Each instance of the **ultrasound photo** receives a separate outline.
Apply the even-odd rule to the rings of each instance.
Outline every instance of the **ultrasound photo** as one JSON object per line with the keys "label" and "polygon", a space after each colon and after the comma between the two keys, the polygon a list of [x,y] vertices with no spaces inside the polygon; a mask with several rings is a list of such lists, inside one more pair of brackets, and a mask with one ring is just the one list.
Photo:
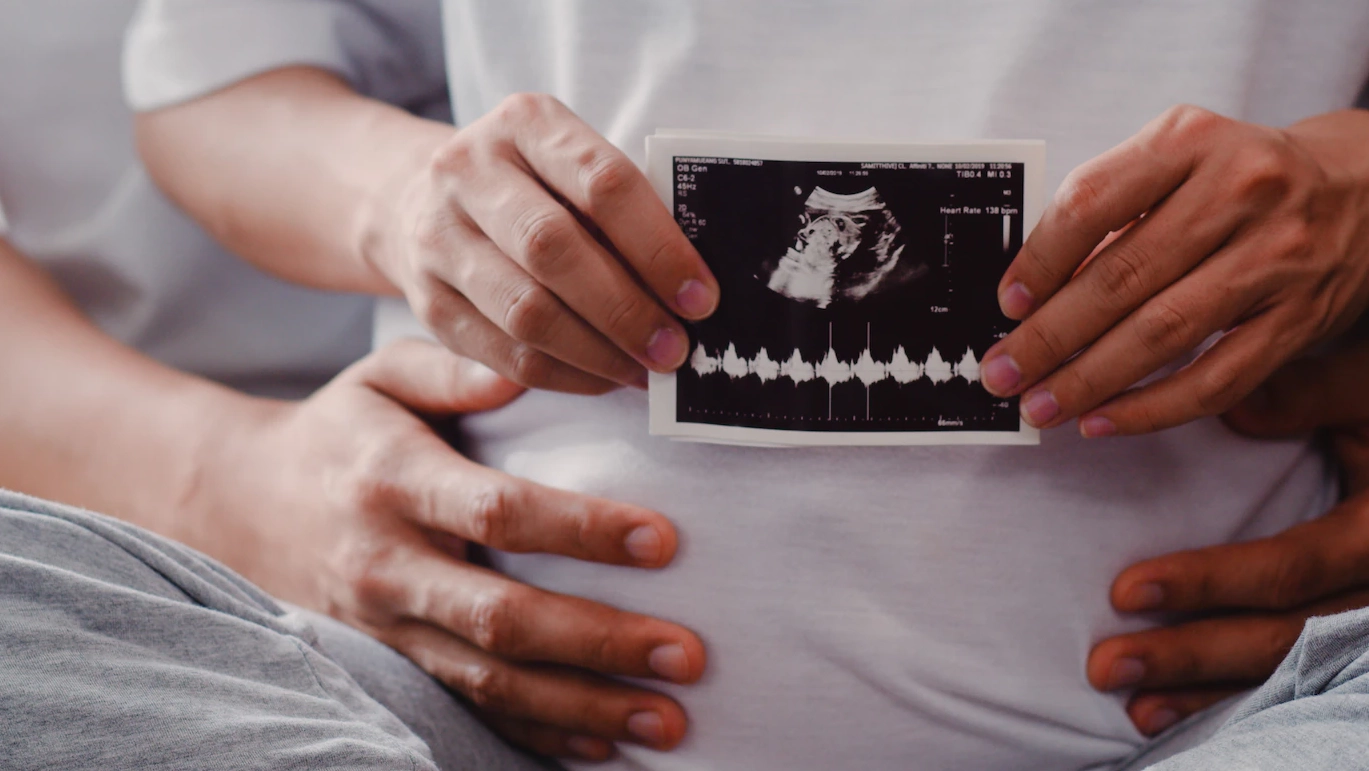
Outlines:
{"label": "ultrasound photo", "polygon": [[1015,327],[998,309],[995,287],[1039,213],[1043,145],[1031,142],[884,145],[816,143],[707,136],[654,136],[648,145],[648,172],[682,228],[721,282],[723,300],[714,316],[691,326],[692,355],[676,374],[651,378],[652,433],[694,440],[777,445],[902,444],[1034,444],[1038,435],[1020,419],[1017,400],[993,397],[979,384],[979,362],[985,351]]}

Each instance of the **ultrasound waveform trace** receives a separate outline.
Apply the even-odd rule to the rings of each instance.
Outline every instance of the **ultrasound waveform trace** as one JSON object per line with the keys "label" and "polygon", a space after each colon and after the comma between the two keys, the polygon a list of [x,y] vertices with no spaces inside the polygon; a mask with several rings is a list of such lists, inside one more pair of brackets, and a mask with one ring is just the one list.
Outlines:
{"label": "ultrasound waveform trace", "polygon": [[753,359],[742,358],[731,342],[721,353],[711,354],[701,342],[695,348],[688,361],[689,368],[701,376],[723,374],[734,380],[755,376],[762,384],[787,378],[796,385],[815,380],[824,380],[830,387],[856,379],[867,387],[888,379],[903,385],[925,378],[933,384],[942,384],[958,377],[971,384],[980,382],[980,363],[974,351],[968,347],[958,361],[950,362],[934,346],[924,362],[913,361],[902,346],[897,347],[888,361],[876,360],[867,347],[855,360],[842,360],[830,346],[823,358],[815,362],[806,361],[797,349],[787,358],[776,361],[764,347]]}

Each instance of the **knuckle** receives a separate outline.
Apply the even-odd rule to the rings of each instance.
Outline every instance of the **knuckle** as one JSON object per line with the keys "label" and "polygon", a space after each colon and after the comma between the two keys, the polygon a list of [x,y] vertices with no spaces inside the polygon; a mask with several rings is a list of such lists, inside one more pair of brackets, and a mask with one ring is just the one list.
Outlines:
{"label": "knuckle", "polygon": [[1314,250],[1315,240],[1312,226],[1305,218],[1287,218],[1273,227],[1268,235],[1268,242],[1275,252],[1286,259],[1290,258],[1298,260],[1311,256]]}
{"label": "knuckle", "polygon": [[1268,142],[1253,142],[1245,145],[1236,152],[1233,159],[1232,183],[1239,196],[1260,201],[1278,199],[1288,193],[1292,185],[1284,152]]}
{"label": "knuckle", "polygon": [[652,249],[645,262],[641,264],[641,269],[649,274],[680,259],[680,254],[676,245],[667,234],[662,234],[656,238],[656,244]]}
{"label": "knuckle", "polygon": [[1035,349],[1038,353],[1037,359],[1056,361],[1061,360],[1070,353],[1064,340],[1056,330],[1050,325],[1030,320],[1019,327],[1019,332],[1027,337],[1028,349]]}
{"label": "knuckle", "polygon": [[413,301],[413,307],[417,316],[431,329],[444,329],[457,325],[463,315],[462,305],[453,291],[434,282],[425,282]]}
{"label": "knuckle", "polygon": [[480,544],[494,548],[503,548],[509,545],[516,515],[514,509],[513,492],[509,484],[493,483],[473,494],[469,503],[468,531],[470,539]]}
{"label": "knuckle", "polygon": [[1304,552],[1294,552],[1284,556],[1277,561],[1267,583],[1269,606],[1275,610],[1290,610],[1308,601],[1316,596],[1322,583],[1323,575],[1323,562],[1315,555]]}
{"label": "knuckle", "polygon": [[1160,119],[1159,124],[1162,133],[1182,142],[1198,140],[1205,138],[1218,128],[1225,119],[1213,111],[1190,104],[1179,104],[1167,109]]}
{"label": "knuckle", "polygon": [[1029,240],[1023,246],[1014,263],[1020,270],[1019,276],[1028,283],[1036,283],[1025,277],[1035,277],[1044,281],[1055,282],[1063,277],[1061,268],[1055,265],[1049,255],[1043,253],[1035,243]]}
{"label": "knuckle", "polygon": [[1211,415],[1223,412],[1235,405],[1241,395],[1240,390],[1244,375],[1237,366],[1226,361],[1204,368],[1194,391],[1193,398],[1198,409],[1202,415]]}
{"label": "knuckle", "polygon": [[1078,366],[1068,366],[1059,371],[1058,376],[1065,380],[1064,387],[1057,386],[1051,389],[1061,397],[1063,409],[1070,409],[1069,404],[1092,404],[1108,396],[1102,382],[1091,373]]}
{"label": "knuckle", "polygon": [[388,439],[371,443],[370,449],[358,454],[347,474],[344,494],[349,498],[352,505],[365,512],[378,512],[393,511],[409,502],[409,492],[399,479],[399,465],[404,452]]}
{"label": "knuckle", "polygon": [[624,671],[627,660],[624,648],[619,639],[619,635],[606,628],[598,634],[592,648],[592,667],[595,671],[607,673]]}
{"label": "knuckle", "polygon": [[1149,434],[1168,427],[1167,417],[1160,404],[1153,398],[1141,398],[1131,405],[1125,421],[1131,433]]}
{"label": "knuckle", "polygon": [[519,92],[508,96],[496,107],[496,112],[499,116],[507,121],[517,123],[525,123],[535,119],[547,113],[556,101],[553,97],[545,93],[525,92]]}
{"label": "knuckle", "polygon": [[453,209],[445,205],[425,207],[419,214],[413,224],[412,231],[416,251],[410,259],[421,266],[428,265],[435,259],[446,259],[455,251],[454,244],[457,235],[456,216]]}
{"label": "knuckle", "polygon": [[589,511],[579,515],[572,516],[567,527],[574,539],[574,544],[580,554],[594,554],[597,550],[595,546],[605,540],[604,536],[611,531],[610,525],[602,515],[593,511]]}
{"label": "knuckle", "polygon": [[558,276],[570,266],[565,265],[574,252],[578,225],[568,213],[562,210],[530,210],[518,217],[514,224],[514,236],[525,261],[526,266],[536,277]]}
{"label": "knuckle", "polygon": [[586,151],[581,156],[579,165],[583,188],[590,205],[590,211],[585,212],[593,216],[596,205],[609,201],[618,200],[631,191],[639,171],[630,161],[616,152],[597,147]]}
{"label": "knuckle", "polygon": [[529,282],[518,288],[505,310],[503,327],[507,333],[519,341],[535,345],[545,343],[549,338],[551,329],[557,314],[556,304],[551,293],[539,285]]}
{"label": "knuckle", "polygon": [[520,602],[518,597],[507,589],[493,589],[481,593],[474,599],[470,612],[470,641],[486,652],[502,656],[513,656],[517,651],[521,635],[519,621]]}
{"label": "knuckle", "polygon": [[1187,683],[1193,683],[1201,680],[1206,669],[1202,654],[1191,644],[1177,645],[1162,667],[1169,670],[1169,679],[1174,682]]}
{"label": "knuckle", "polygon": [[493,664],[484,664],[472,667],[463,675],[459,686],[464,695],[479,709],[497,713],[507,711],[510,704],[510,675],[504,668]]}
{"label": "knuckle", "polygon": [[508,358],[506,377],[525,388],[536,389],[551,387],[556,364],[550,356],[528,345],[518,344]]}
{"label": "knuckle", "polygon": [[1179,310],[1167,301],[1155,300],[1145,306],[1136,316],[1136,335],[1141,348],[1154,357],[1167,357],[1176,353],[1176,348],[1183,347],[1192,337],[1194,327],[1187,314]]}
{"label": "knuckle", "polygon": [[604,331],[612,337],[623,339],[631,336],[634,332],[646,328],[646,322],[650,309],[648,303],[638,290],[632,289],[618,297],[610,300],[604,318],[605,327]]}
{"label": "knuckle", "polygon": [[1149,256],[1134,244],[1125,245],[1119,244],[1108,253],[1102,255],[1095,262],[1094,270],[1105,299],[1117,301],[1122,305],[1128,305],[1136,299],[1145,296],[1147,288],[1146,276],[1149,263]]}
{"label": "knuckle", "polygon": [[1068,175],[1062,183],[1056,199],[1058,209],[1071,226],[1095,229],[1097,220],[1104,210],[1102,187],[1089,170],[1077,169]]}
{"label": "knuckle", "polygon": [[428,170],[433,177],[440,178],[459,176],[467,172],[476,162],[475,147],[466,132],[458,132],[455,136],[437,149],[429,159]]}
{"label": "knuckle", "polygon": [[402,561],[399,547],[389,541],[348,549],[340,562],[340,572],[363,607],[389,607],[395,603],[393,578],[394,566]]}

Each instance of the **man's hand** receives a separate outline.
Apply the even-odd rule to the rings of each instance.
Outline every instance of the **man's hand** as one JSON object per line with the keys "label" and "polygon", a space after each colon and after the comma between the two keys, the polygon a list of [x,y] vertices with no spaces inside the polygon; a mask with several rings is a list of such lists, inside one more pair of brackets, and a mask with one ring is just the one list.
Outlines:
{"label": "man's hand", "polygon": [[[1029,424],[1048,429],[1080,416],[1080,433],[1089,437],[1152,432],[1230,409],[1287,360],[1341,330],[1365,309],[1369,290],[1369,113],[1351,110],[1323,115],[1282,130],[1233,121],[1195,107],[1174,108],[1124,143],[1073,171],[999,284],[1002,312],[1024,323],[985,354],[981,372],[986,388],[997,395],[1022,395],[1022,413]],[[1223,331],[1225,335],[1191,365],[1136,390],[1131,387]]]}
{"label": "man's hand", "polygon": [[425,342],[403,341],[362,360],[304,403],[271,406],[224,439],[222,453],[206,471],[196,498],[213,508],[215,527],[237,530],[217,533],[217,554],[277,596],[333,615],[396,648],[470,700],[496,730],[516,744],[550,755],[604,760],[619,740],[667,750],[682,740],[687,720],[679,705],[663,695],[614,682],[601,674],[693,683],[704,670],[704,650],[699,638],[681,626],[527,586],[467,561],[467,543],[513,552],[540,552],[595,562],[651,569],[669,564],[678,545],[673,527],[660,513],[544,487],[474,464],[455,453],[424,421],[501,406],[522,390],[482,367]]}
{"label": "man's hand", "polygon": [[1102,690],[1138,689],[1127,709],[1135,725],[1146,735],[1158,733],[1178,720],[1235,692],[1258,685],[1272,673],[1300,634],[1306,618],[1369,606],[1369,389],[1369,344],[1331,357],[1297,362],[1279,373],[1225,417],[1230,426],[1252,436],[1272,438],[1293,436],[1328,426],[1344,469],[1349,497],[1330,513],[1270,538],[1177,553],[1137,563],[1121,573],[1112,586],[1111,599],[1118,612],[1194,613],[1201,619],[1109,639],[1094,647],[1086,667],[1090,683]]}
{"label": "man's hand", "polygon": [[522,94],[511,97],[489,115],[454,133],[407,186],[393,211],[394,222],[375,246],[372,261],[404,293],[415,312],[448,348],[480,361],[526,387],[596,394],[620,385],[645,386],[646,369],[669,373],[686,361],[688,338],[677,318],[702,319],[715,310],[720,292],[716,280],[635,164],[552,96]]}
{"label": "man's hand", "polygon": [[647,371],[672,372],[687,359],[688,339],[678,317],[695,320],[710,316],[719,301],[718,283],[640,170],[618,149],[551,96],[518,93],[459,131],[363,96],[335,74],[311,67],[286,67],[258,75],[197,99],[138,116],[137,135],[144,162],[157,184],[232,252],[287,280],[321,288],[373,294],[400,294],[442,343],[526,387],[598,394],[621,385],[645,385]]}

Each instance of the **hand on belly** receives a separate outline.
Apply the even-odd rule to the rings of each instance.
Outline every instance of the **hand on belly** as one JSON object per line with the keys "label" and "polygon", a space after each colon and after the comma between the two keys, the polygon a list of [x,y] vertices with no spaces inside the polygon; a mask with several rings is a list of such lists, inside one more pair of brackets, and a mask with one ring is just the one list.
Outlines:
{"label": "hand on belly", "polygon": [[1091,653],[1088,666],[1089,681],[1102,690],[1139,689],[1128,705],[1128,713],[1140,731],[1153,736],[1183,718],[1241,690],[1258,685],[1272,673],[1296,641],[1307,618],[1369,606],[1369,402],[1361,385],[1369,379],[1369,343],[1362,343],[1332,356],[1298,362],[1285,368],[1225,417],[1231,427],[1253,437],[1280,438],[1330,429],[1350,495],[1340,506],[1318,519],[1294,527],[1272,538],[1178,553],[1138,563],[1121,573],[1112,587],[1113,607],[1122,612],[1175,612],[1218,615],[1172,627],[1150,630],[1103,641]]}

